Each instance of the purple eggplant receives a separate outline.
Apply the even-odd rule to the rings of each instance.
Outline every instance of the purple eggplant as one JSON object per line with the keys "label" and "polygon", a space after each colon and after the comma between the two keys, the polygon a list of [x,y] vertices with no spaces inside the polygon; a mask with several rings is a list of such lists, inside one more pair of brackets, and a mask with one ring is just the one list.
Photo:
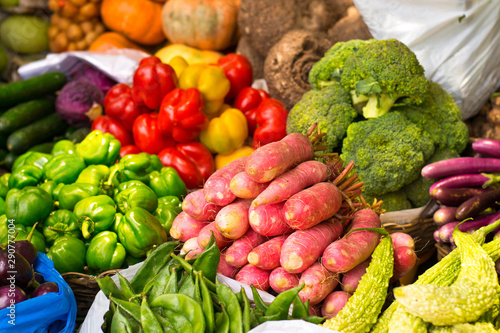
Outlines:
{"label": "purple eggplant", "polygon": [[499,203],[500,197],[500,189],[496,189],[479,194],[465,201],[458,206],[455,215],[456,220],[462,221],[467,218],[478,216],[482,212],[487,209],[496,207]]}
{"label": "purple eggplant", "polygon": [[[458,226],[459,230],[463,232],[470,232],[482,227],[492,224],[500,219],[500,212],[495,212],[487,215],[480,216],[472,220],[466,221],[462,223]],[[441,243],[454,243],[452,233],[454,229],[460,222],[458,221],[454,221],[446,224],[437,229],[434,233],[434,239]]]}
{"label": "purple eggplant", "polygon": [[442,226],[434,232],[434,239],[439,243],[452,243],[452,239],[453,239],[452,235],[453,231],[455,228],[460,222],[454,221],[455,222],[450,222]]}
{"label": "purple eggplant", "polygon": [[421,175],[426,178],[441,178],[454,175],[477,173],[485,173],[500,172],[500,158],[487,158],[465,157],[459,157],[438,161],[427,165],[422,168]]}
{"label": "purple eggplant", "polygon": [[431,195],[439,204],[447,206],[458,206],[467,200],[475,196],[492,190],[491,189],[475,188],[448,188],[442,187],[435,189]]}
{"label": "purple eggplant", "polygon": [[434,212],[433,216],[433,220],[435,224],[439,227],[447,223],[455,221],[456,219],[455,220],[456,207],[452,206],[441,206],[439,209]]}
{"label": "purple eggplant", "polygon": [[15,305],[27,299],[29,299],[23,289],[17,286],[13,285],[8,285],[0,287],[0,309],[3,309],[13,305]]}
{"label": "purple eggplant", "polygon": [[482,154],[484,154],[495,157],[500,157],[500,141],[492,139],[486,139],[482,138],[477,140],[472,143],[472,149],[476,152]]}
{"label": "purple eggplant", "polygon": [[32,292],[31,296],[32,298],[40,296],[48,293],[59,292],[59,288],[56,282],[45,282],[41,284]]}
{"label": "purple eggplant", "polygon": [[31,264],[33,264],[36,258],[37,254],[37,249],[36,247],[31,241],[36,226],[38,222],[33,225],[31,230],[26,239],[20,240],[15,241],[13,244],[14,249],[19,253]]}
{"label": "purple eggplant", "polygon": [[436,189],[442,187],[450,188],[465,187],[480,187],[485,188],[491,186],[492,184],[500,182],[500,175],[494,174],[486,174],[466,174],[454,175],[443,178],[433,183],[429,189],[429,192],[432,196],[432,192]]}
{"label": "purple eggplant", "polygon": [[0,286],[10,285],[14,280],[16,285],[22,288],[27,287],[33,278],[33,267],[22,255],[15,251],[10,247],[6,248],[0,249]]}

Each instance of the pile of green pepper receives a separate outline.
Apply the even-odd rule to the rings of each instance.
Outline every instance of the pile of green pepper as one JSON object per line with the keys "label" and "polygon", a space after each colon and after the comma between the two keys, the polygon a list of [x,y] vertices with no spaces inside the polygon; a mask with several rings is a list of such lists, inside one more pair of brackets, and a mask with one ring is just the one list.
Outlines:
{"label": "pile of green pepper", "polygon": [[16,240],[25,238],[33,225],[37,223],[32,239],[38,250],[46,253],[60,273],[71,272],[83,272],[94,274],[107,270],[125,267],[130,264],[142,261],[154,248],[168,240],[169,231],[174,219],[181,211],[181,201],[187,193],[186,186],[174,168],[163,166],[158,156],[145,153],[127,155],[120,158],[120,142],[110,134],[96,130],[89,133],[79,144],[66,140],[57,141],[50,154],[32,151],[19,156],[15,161],[11,172],[0,177],[0,240],[3,244],[8,239],[9,229],[14,227],[17,233]]}
{"label": "pile of green pepper", "polygon": [[[132,279],[129,281],[117,272],[120,289],[109,275],[97,280],[101,289],[110,300],[109,310],[104,314],[103,332],[190,332],[194,333],[233,332],[247,332],[265,321],[292,319],[302,319],[314,323],[321,323],[325,318],[309,315],[309,302],[303,303],[298,295],[303,285],[291,289],[280,294],[269,304],[264,303],[256,288],[252,286],[253,303],[252,305],[243,287],[237,294],[228,286],[217,281],[216,272],[221,255],[213,236],[202,253],[195,259],[185,260],[183,256],[174,254],[179,246],[178,242],[167,242],[156,248],[147,258]],[[293,303],[293,308],[290,314],[290,307]]]}

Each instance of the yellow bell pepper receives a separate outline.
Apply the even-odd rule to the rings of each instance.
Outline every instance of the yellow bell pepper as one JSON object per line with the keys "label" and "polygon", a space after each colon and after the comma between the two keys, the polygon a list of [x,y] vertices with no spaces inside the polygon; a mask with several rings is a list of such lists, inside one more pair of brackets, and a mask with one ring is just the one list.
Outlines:
{"label": "yellow bell pepper", "polygon": [[184,69],[188,67],[189,65],[185,59],[181,56],[174,56],[168,63],[174,70],[178,78],[184,70]]}
{"label": "yellow bell pepper", "polygon": [[232,161],[242,157],[249,156],[254,152],[253,148],[245,145],[228,154],[217,154],[215,157],[215,168],[216,170],[220,169]]}
{"label": "yellow bell pepper", "polygon": [[225,75],[224,71],[219,66],[198,63],[200,64],[196,64],[190,65],[183,70],[179,78],[179,87],[183,89],[196,88],[200,91],[204,98],[205,102],[205,106],[204,113],[210,118],[218,116],[220,110],[224,103],[224,99],[230,89],[230,82]]}
{"label": "yellow bell pepper", "polygon": [[206,129],[200,132],[199,138],[201,143],[207,147],[212,153],[228,154],[234,151],[243,145],[248,136],[248,127],[246,117],[239,109],[232,108],[225,111],[218,117],[211,119]]}
{"label": "yellow bell pepper", "polygon": [[186,60],[189,65],[197,63],[202,63],[213,64],[217,63],[218,59],[224,55],[219,52],[208,50],[202,50],[182,44],[178,43],[173,43],[175,44],[170,44],[158,50],[155,54],[164,63],[169,63],[171,59],[175,56],[182,56]]}

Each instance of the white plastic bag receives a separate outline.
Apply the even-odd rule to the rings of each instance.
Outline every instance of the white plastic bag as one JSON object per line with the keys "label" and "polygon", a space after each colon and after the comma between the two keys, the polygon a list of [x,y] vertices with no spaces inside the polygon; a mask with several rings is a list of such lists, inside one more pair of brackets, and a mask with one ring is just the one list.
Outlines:
{"label": "white plastic bag", "polygon": [[461,107],[464,120],[476,115],[489,97],[500,85],[500,2],[496,0],[353,0],[374,38],[379,39],[395,38],[403,42],[414,51],[423,67],[427,78],[440,84],[453,96],[457,104]]}

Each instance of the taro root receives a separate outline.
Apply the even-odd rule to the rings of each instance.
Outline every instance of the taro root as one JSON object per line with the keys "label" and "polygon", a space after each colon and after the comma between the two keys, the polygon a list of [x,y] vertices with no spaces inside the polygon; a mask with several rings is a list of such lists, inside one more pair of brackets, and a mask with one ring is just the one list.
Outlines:
{"label": "taro root", "polygon": [[272,97],[280,100],[289,111],[299,100],[303,94],[311,89],[308,79],[308,75],[311,67],[324,56],[324,53],[334,44],[324,33],[314,32],[303,30],[292,30],[284,35],[283,38],[272,47],[267,56],[264,63],[264,78],[268,86],[269,92]]}
{"label": "taro root", "polygon": [[367,26],[359,12],[355,6],[350,6],[347,10],[346,15],[339,20],[328,30],[328,34],[334,42],[344,41],[348,41],[352,39],[360,39],[365,40],[373,38]]}
{"label": "taro root", "polygon": [[240,54],[244,56],[249,60],[252,65],[252,74],[254,79],[259,79],[263,78],[263,70],[265,57],[261,56],[248,42],[248,40],[244,37],[240,37],[237,44],[236,53]]}

